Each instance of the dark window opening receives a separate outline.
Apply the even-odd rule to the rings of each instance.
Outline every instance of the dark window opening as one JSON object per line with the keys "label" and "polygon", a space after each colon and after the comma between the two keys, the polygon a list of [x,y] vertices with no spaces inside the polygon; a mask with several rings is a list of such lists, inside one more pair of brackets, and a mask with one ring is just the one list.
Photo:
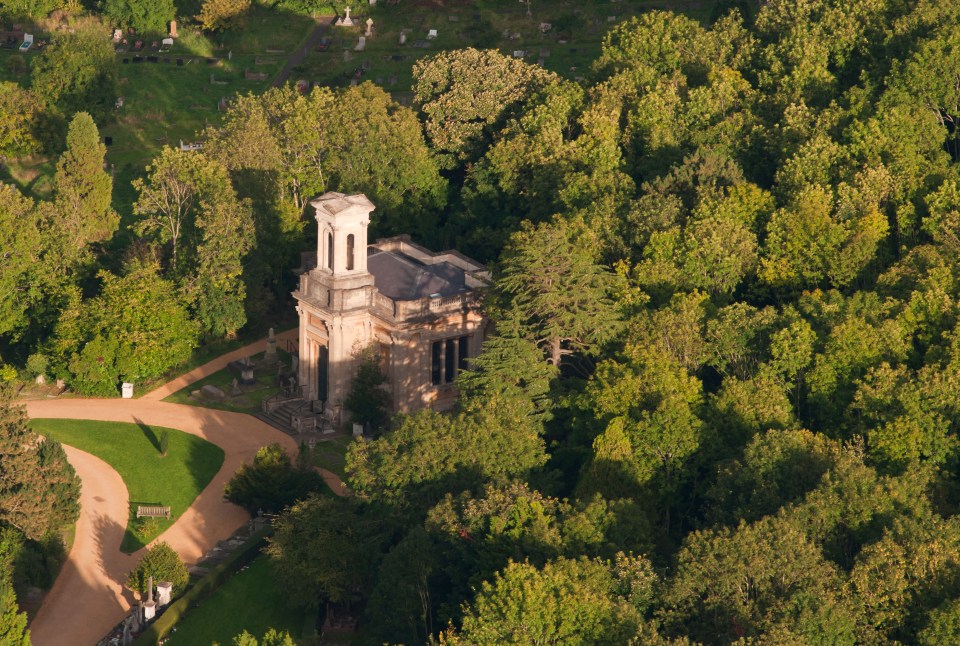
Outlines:
{"label": "dark window opening", "polygon": [[458,370],[461,371],[469,369],[468,360],[469,356],[468,347],[468,336],[463,336],[458,339]]}
{"label": "dark window opening", "polygon": [[318,349],[317,374],[317,399],[325,401],[328,396],[328,373],[329,367],[328,352],[328,348],[321,345]]}
{"label": "dark window opening", "polygon": [[332,233],[328,233],[327,240],[327,268],[333,270],[333,264],[334,246],[333,237]]}
{"label": "dark window opening", "polygon": [[455,339],[448,339],[445,343],[445,383],[453,383],[456,373],[456,360]]}
{"label": "dark window opening", "polygon": [[442,342],[437,341],[432,344],[431,378],[433,385],[439,385],[441,382],[442,356]]}
{"label": "dark window opening", "polygon": [[354,269],[354,242],[355,238],[353,234],[347,235],[347,253],[346,268],[348,271]]}

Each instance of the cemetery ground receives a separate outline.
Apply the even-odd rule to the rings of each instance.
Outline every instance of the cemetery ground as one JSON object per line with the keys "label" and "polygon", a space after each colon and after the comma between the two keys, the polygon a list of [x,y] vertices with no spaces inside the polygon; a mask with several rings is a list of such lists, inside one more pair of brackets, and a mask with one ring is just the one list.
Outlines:
{"label": "cemetery ground", "polygon": [[270,571],[271,566],[266,556],[259,556],[244,569],[229,579],[214,594],[184,616],[165,643],[170,646],[219,643],[230,644],[233,637],[245,630],[260,637],[269,627],[288,631],[292,635],[300,635],[304,625],[304,613],[288,606]]}
{"label": "cemetery ground", "polygon": [[[322,85],[343,86],[357,80],[370,80],[404,102],[408,101],[413,80],[412,67],[418,59],[444,51],[464,48],[493,49],[540,65],[570,79],[587,75],[590,65],[600,54],[602,40],[609,29],[633,16],[652,9],[670,9],[706,23],[715,5],[714,0],[620,0],[575,3],[571,0],[532,0],[528,16],[526,3],[510,0],[410,0],[394,6],[382,2],[371,8],[364,2],[355,8],[356,28],[330,27],[328,40],[319,48],[315,48],[295,70],[291,80],[301,79]],[[365,33],[367,17],[373,18],[373,36],[365,39],[364,51],[355,51],[359,37]],[[436,38],[428,37],[430,30],[436,30]],[[401,33],[405,34],[405,44],[400,45]]]}
{"label": "cemetery ground", "polygon": [[[30,425],[36,432],[96,456],[111,466],[122,478],[128,490],[130,514],[121,546],[122,552],[131,553],[141,548],[172,525],[192,503],[221,467],[224,459],[223,450],[202,438],[177,430],[140,424],[61,419],[33,419]],[[170,506],[172,519],[154,518],[136,519],[137,504]],[[165,457],[159,452],[162,433],[167,433],[169,445]]]}
{"label": "cemetery ground", "polygon": [[[240,394],[234,395],[232,389],[232,382],[238,376],[227,367],[197,381],[164,399],[165,402],[191,405],[244,413],[252,413],[260,410],[262,401],[278,392],[279,388],[276,382],[278,366],[288,368],[290,363],[290,354],[281,349],[277,349],[277,364],[269,366],[261,364],[265,353],[262,352],[252,356],[251,361],[255,364],[254,373],[256,384],[240,387]],[[219,400],[206,397],[201,394],[203,387],[208,385],[214,386],[224,393],[224,398]]]}

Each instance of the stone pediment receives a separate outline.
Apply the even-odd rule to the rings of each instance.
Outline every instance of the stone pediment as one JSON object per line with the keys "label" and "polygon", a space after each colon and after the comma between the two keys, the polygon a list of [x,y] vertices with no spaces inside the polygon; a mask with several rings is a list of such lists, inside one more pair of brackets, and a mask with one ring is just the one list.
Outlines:
{"label": "stone pediment", "polygon": [[328,192],[311,201],[311,205],[315,208],[318,220],[324,215],[331,219],[354,214],[361,215],[368,214],[375,209],[375,205],[362,193],[350,195],[338,192]]}

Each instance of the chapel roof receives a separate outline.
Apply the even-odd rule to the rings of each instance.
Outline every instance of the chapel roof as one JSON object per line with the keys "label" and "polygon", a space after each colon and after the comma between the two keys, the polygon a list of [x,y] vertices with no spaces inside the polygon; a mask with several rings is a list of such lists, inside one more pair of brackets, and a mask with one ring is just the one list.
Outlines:
{"label": "chapel roof", "polygon": [[368,270],[374,277],[374,283],[379,292],[385,296],[394,300],[413,300],[434,296],[447,297],[468,291],[465,269],[450,262],[443,261],[427,264],[398,250],[384,250],[371,246],[368,250]]}

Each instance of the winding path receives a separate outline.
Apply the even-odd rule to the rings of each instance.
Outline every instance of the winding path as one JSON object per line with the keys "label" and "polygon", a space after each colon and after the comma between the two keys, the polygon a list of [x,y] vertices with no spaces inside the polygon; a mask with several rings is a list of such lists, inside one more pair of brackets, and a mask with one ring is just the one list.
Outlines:
{"label": "winding path", "polygon": [[[82,480],[81,509],[75,540],[63,569],[30,626],[34,646],[93,645],[121,620],[135,598],[122,585],[126,575],[142,555],[141,551],[128,556],[118,551],[129,513],[127,490],[118,474],[99,458],[66,446],[67,456]],[[259,447],[276,442],[292,452],[298,448],[293,438],[249,415],[159,401],[165,386],[140,399],[51,399],[24,402],[30,417],[114,421],[170,427],[202,437],[224,449],[224,465],[179,519],[153,542],[166,541],[189,566],[248,520],[248,513],[223,499],[223,487],[242,462],[251,462]],[[214,360],[171,383],[181,388],[215,371],[234,358],[251,354],[250,349],[265,343],[261,341]],[[333,473],[323,474],[336,493],[344,494],[344,486]]]}

